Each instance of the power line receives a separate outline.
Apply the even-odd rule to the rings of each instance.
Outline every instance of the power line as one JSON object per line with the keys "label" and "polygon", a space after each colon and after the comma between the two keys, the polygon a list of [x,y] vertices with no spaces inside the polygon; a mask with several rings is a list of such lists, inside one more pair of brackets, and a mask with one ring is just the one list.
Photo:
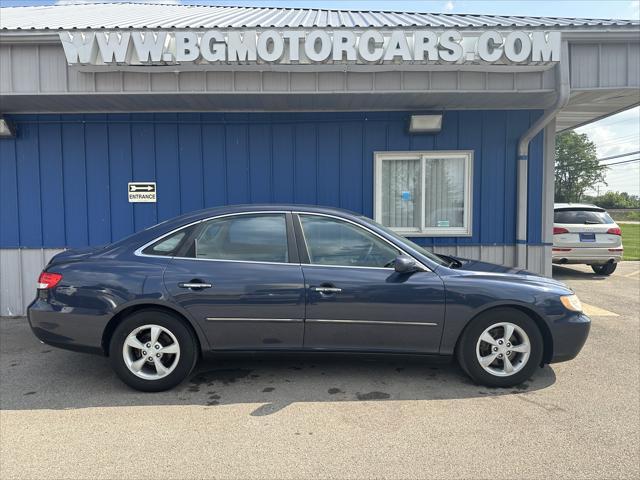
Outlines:
{"label": "power line", "polygon": [[626,141],[633,139],[638,139],[639,135],[634,133],[632,134],[628,134],[617,137],[610,138],[602,141],[594,141],[597,147],[598,146],[606,144],[617,143],[617,142]]}
{"label": "power line", "polygon": [[610,148],[622,144],[632,144],[632,149],[637,145],[638,141],[637,137],[631,137],[627,138],[621,137],[623,138],[615,139],[615,140],[596,143],[596,148],[601,149],[606,148]]}
{"label": "power line", "polygon": [[[627,123],[631,124],[638,121],[638,117],[633,116],[635,117],[631,118],[627,118],[619,119],[613,122],[607,122],[607,119],[605,119],[601,120],[602,124],[601,125],[597,125],[596,128],[607,127],[621,123]],[[587,129],[585,127],[593,126],[595,122],[578,128],[583,128]]]}
{"label": "power line", "polygon": [[599,162],[628,156],[633,155],[640,153],[640,151],[633,151],[635,152],[630,152],[607,157],[599,159],[598,160]]}
{"label": "power line", "polygon": [[638,158],[629,160],[625,160],[611,163],[607,164],[602,164],[602,166],[608,166],[624,164],[636,162],[640,161],[640,157]]}

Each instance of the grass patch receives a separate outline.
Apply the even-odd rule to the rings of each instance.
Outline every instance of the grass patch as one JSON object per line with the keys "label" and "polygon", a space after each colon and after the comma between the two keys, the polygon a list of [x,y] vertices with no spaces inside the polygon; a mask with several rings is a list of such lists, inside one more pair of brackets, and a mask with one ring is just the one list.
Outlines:
{"label": "grass patch", "polygon": [[623,260],[640,260],[640,224],[621,223],[619,225],[622,230],[622,236],[624,249]]}
{"label": "grass patch", "polygon": [[617,223],[621,222],[630,221],[640,221],[640,209],[631,209],[627,210],[609,210],[608,212]]}

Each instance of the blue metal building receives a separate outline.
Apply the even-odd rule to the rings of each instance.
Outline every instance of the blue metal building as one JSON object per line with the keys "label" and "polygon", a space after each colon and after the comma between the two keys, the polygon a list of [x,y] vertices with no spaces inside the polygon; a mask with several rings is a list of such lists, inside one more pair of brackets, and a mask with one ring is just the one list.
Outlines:
{"label": "blue metal building", "polygon": [[[375,218],[436,251],[512,265],[550,274],[554,133],[638,104],[640,73],[638,22],[413,14],[404,13],[143,5],[2,8],[0,38],[0,115],[7,127],[0,141],[0,315],[21,315],[32,296],[36,276],[50,256],[62,249],[105,244],[179,214],[215,205],[280,202],[338,206]],[[131,203],[128,197],[128,182],[156,182],[156,203]],[[142,59],[140,30],[154,28],[163,50]],[[484,47],[488,31],[503,38],[501,57]],[[315,59],[327,37],[333,42],[326,59]],[[215,30],[222,41],[205,45],[202,39]],[[216,62],[212,54],[225,45],[225,61]],[[418,32],[424,41],[424,55],[417,59]],[[292,37],[305,53],[294,59]],[[275,58],[282,38],[289,42],[280,57]],[[432,40],[439,43],[436,59],[429,48]],[[191,58],[194,38],[201,56]],[[313,48],[303,43],[313,36]],[[118,18],[106,25],[101,18]],[[436,122],[420,129],[420,122]],[[261,44],[261,34],[272,38]]]}

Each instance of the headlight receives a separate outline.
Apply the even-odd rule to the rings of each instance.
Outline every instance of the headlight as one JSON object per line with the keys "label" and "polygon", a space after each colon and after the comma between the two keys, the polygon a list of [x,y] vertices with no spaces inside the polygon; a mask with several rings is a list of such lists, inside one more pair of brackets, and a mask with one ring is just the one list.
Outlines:
{"label": "headlight", "polygon": [[578,295],[572,294],[574,295],[561,296],[560,299],[565,308],[571,311],[582,312],[582,306],[581,302],[577,296]]}

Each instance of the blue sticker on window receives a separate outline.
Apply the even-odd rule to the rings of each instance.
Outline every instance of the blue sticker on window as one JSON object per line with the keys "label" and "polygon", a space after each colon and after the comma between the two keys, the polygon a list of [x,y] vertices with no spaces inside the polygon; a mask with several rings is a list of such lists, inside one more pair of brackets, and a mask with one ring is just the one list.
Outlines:
{"label": "blue sticker on window", "polygon": [[410,201],[411,199],[411,192],[407,191],[404,191],[401,193],[401,197],[403,201]]}

